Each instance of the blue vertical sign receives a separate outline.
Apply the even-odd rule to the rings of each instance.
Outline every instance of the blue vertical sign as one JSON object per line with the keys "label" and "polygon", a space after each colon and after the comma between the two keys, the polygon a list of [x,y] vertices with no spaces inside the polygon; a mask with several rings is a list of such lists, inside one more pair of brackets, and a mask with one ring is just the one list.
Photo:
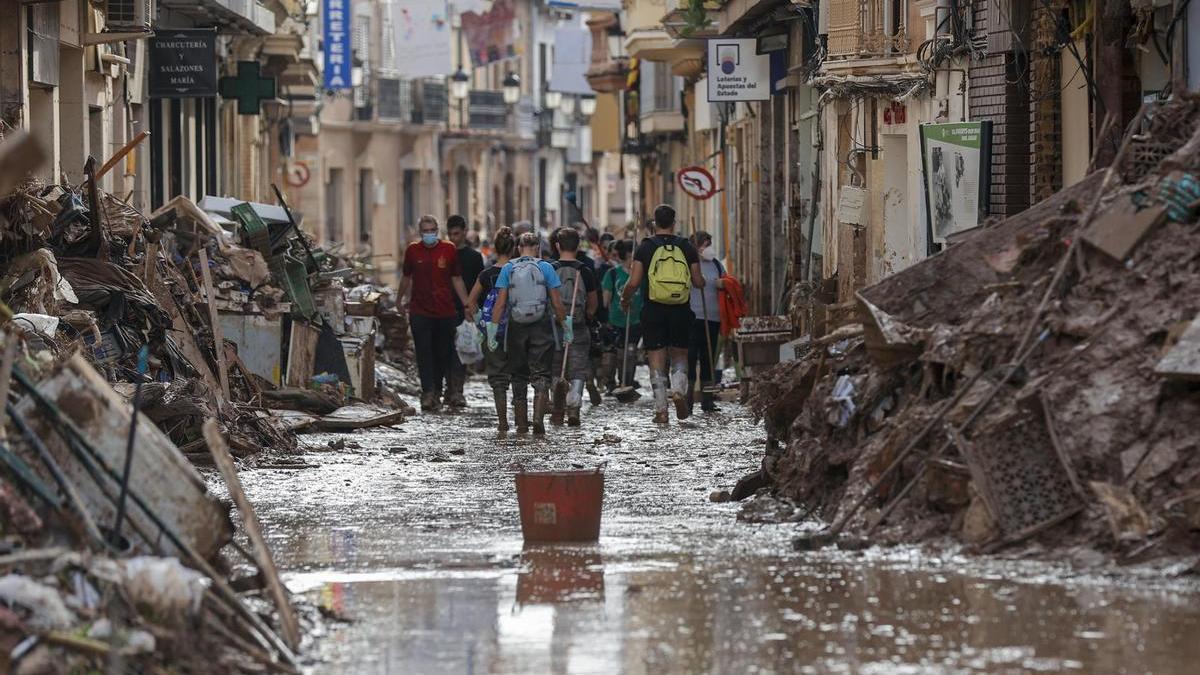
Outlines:
{"label": "blue vertical sign", "polygon": [[351,89],[352,85],[351,77],[352,57],[350,42],[351,24],[350,0],[323,0],[324,7],[323,26],[323,71],[324,89],[329,90]]}

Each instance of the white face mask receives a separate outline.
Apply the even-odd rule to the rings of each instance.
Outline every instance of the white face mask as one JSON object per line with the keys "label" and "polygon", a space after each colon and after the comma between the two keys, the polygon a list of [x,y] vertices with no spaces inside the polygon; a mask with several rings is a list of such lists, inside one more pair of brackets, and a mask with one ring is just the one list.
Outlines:
{"label": "white face mask", "polygon": [[715,260],[715,254],[711,247],[707,247],[700,251],[701,258],[707,261]]}

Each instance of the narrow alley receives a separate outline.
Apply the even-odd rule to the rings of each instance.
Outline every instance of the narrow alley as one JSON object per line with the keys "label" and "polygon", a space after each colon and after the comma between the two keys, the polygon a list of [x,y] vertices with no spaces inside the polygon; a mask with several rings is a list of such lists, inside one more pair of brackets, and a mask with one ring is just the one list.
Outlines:
{"label": "narrow alley", "polygon": [[[757,466],[765,439],[760,426],[736,403],[723,402],[721,412],[662,429],[650,425],[647,399],[625,407],[610,399],[585,413],[582,427],[536,438],[495,439],[485,388],[475,381],[468,387],[470,410],[461,416],[422,415],[392,429],[352,434],[319,434],[302,437],[306,468],[245,470],[241,479],[263,522],[289,589],[345,618],[314,637],[307,670],[313,673],[731,673],[774,672],[852,673],[1025,672],[1185,672],[1200,656],[1200,608],[1194,586],[1156,582],[1127,587],[1128,579],[1070,575],[1067,567],[926,553],[916,548],[847,552],[789,553],[797,525],[740,523],[738,503],[711,503],[708,496]],[[603,528],[598,545],[522,546],[513,481],[516,469],[584,468],[606,466]]]}

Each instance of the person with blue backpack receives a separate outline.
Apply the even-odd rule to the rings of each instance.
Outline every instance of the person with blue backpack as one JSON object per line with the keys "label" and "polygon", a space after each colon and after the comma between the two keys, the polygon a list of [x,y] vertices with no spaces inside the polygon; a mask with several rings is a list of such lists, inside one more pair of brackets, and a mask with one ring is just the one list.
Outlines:
{"label": "person with blue backpack", "polygon": [[[468,298],[467,315],[473,318],[482,333],[486,334],[495,312],[495,304],[499,294],[496,282],[503,268],[510,260],[515,248],[515,241],[511,228],[503,226],[494,234],[493,241],[495,263],[479,274]],[[507,392],[512,380],[508,367],[506,351],[500,348],[492,349],[485,340],[484,351],[484,363],[488,384],[492,388],[497,418],[497,431],[501,437],[505,436],[509,428],[507,414]],[[503,339],[507,328],[507,317],[501,315],[496,333],[497,340]]]}
{"label": "person with blue backpack", "polygon": [[487,347],[491,350],[500,349],[499,330],[501,321],[508,319],[503,343],[513,387],[513,410],[518,434],[528,432],[527,388],[531,384],[535,392],[533,430],[536,435],[545,435],[544,419],[549,407],[552,362],[556,345],[556,325],[561,326],[563,340],[570,342],[574,340],[573,323],[567,319],[567,312],[559,292],[561,281],[552,264],[540,259],[540,243],[536,234],[526,231],[518,240],[519,257],[511,260],[502,267],[494,285],[498,290],[490,322],[486,325]]}

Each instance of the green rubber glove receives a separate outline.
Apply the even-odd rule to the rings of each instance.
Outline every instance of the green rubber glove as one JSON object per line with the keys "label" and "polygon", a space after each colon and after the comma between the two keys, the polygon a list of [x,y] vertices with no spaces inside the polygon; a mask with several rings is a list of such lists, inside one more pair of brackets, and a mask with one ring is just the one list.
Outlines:
{"label": "green rubber glove", "polygon": [[573,322],[572,317],[568,316],[564,321],[562,326],[563,330],[563,338],[564,344],[573,342]]}
{"label": "green rubber glove", "polygon": [[489,350],[495,352],[499,347],[497,336],[499,325],[490,321],[486,326],[487,338],[487,345]]}

